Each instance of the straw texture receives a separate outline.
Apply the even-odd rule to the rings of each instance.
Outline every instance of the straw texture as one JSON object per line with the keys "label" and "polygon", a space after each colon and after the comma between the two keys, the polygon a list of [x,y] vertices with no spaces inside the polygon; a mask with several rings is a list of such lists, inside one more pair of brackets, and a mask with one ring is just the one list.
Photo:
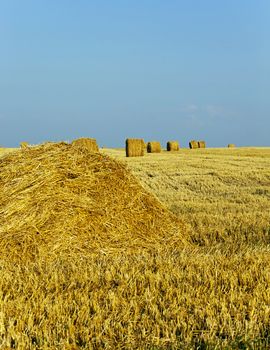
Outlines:
{"label": "straw texture", "polygon": [[29,143],[27,142],[20,142],[20,147],[23,148],[27,148],[29,145]]}
{"label": "straw texture", "polygon": [[150,244],[179,245],[186,241],[187,227],[168,211],[162,205],[155,197],[146,191],[124,165],[100,153],[91,153],[85,148],[77,148],[69,144],[61,143],[54,144],[50,143],[13,152],[0,158],[0,245],[1,257],[7,256],[14,259],[27,256],[33,258],[38,255],[55,255],[79,253],[83,255],[99,251],[108,252],[115,250],[130,248],[147,248]]}
{"label": "straw texture", "polygon": [[228,148],[234,148],[235,146],[235,144],[228,144]]}

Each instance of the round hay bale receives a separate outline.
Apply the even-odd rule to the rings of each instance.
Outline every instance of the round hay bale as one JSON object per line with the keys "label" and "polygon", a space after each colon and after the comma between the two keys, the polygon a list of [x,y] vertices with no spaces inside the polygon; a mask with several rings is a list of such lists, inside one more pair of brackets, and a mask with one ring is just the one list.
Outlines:
{"label": "round hay bale", "polygon": [[160,142],[156,141],[152,141],[147,143],[147,152],[150,153],[160,153],[161,151],[161,146]]}
{"label": "round hay bale", "polygon": [[133,157],[144,156],[144,150],[145,144],[143,139],[132,139],[128,138],[125,143],[126,145],[126,157]]}
{"label": "round hay bale", "polygon": [[206,142],[204,141],[198,141],[198,148],[206,148]]}
{"label": "round hay bale", "polygon": [[192,149],[197,149],[199,147],[198,142],[199,141],[193,140],[189,142],[189,148]]}
{"label": "round hay bale", "polygon": [[86,149],[91,152],[99,152],[99,148],[96,139],[92,138],[81,138],[73,140],[71,144],[73,147],[82,148]]}
{"label": "round hay bale", "polygon": [[228,148],[235,148],[235,144],[228,144]]}
{"label": "round hay bale", "polygon": [[0,158],[0,208],[1,212],[0,221],[0,243],[1,259],[12,259],[31,260],[38,256],[56,259],[77,254],[84,256],[94,253],[120,251],[145,248],[154,249],[163,246],[184,244],[187,240],[187,225],[181,222],[160,203],[157,198],[146,191],[132,173],[127,169],[126,165],[100,153],[90,152],[86,149],[79,149],[69,144],[48,144],[29,148],[28,152],[15,151]]}
{"label": "round hay bale", "polygon": [[167,144],[167,151],[179,151],[179,145],[178,141],[168,141]]}

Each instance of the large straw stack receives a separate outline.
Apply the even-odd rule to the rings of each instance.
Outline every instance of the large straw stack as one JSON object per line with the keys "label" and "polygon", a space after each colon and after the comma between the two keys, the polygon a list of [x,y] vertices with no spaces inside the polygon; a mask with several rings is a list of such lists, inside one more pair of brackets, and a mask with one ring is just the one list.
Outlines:
{"label": "large straw stack", "polygon": [[179,151],[179,145],[178,141],[168,141],[167,144],[167,151]]}
{"label": "large straw stack", "polygon": [[235,146],[235,144],[228,144],[228,148],[234,148]]}
{"label": "large straw stack", "polygon": [[206,142],[204,141],[198,141],[198,148],[206,148]]}
{"label": "large straw stack", "polygon": [[161,146],[160,142],[156,141],[152,141],[147,143],[147,152],[150,153],[160,153],[161,151]]}
{"label": "large straw stack", "polygon": [[114,250],[123,252],[127,249],[154,247],[158,244],[164,246],[179,246],[185,241],[184,237],[187,233],[187,226],[171,213],[152,195],[145,190],[124,164],[100,153],[90,152],[84,148],[79,149],[69,144],[61,143],[57,144],[48,144],[29,148],[28,153],[20,150],[7,154],[0,158],[0,171],[1,175],[0,188],[0,207],[1,211],[0,220],[0,243],[1,261],[6,258],[10,261],[31,259],[35,260],[38,256],[54,259],[61,265],[61,257],[84,256],[95,253],[109,253]]}
{"label": "large straw stack", "polygon": [[135,157],[144,156],[144,152],[145,144],[143,139],[132,139],[128,138],[127,140],[126,138],[126,157]]}
{"label": "large straw stack", "polygon": [[189,148],[192,149],[197,149],[199,147],[198,142],[199,141],[193,140],[189,142]]}
{"label": "large straw stack", "polygon": [[99,150],[99,148],[96,139],[92,138],[80,138],[72,141],[72,145],[73,147],[82,148],[86,149],[91,152],[98,152]]}

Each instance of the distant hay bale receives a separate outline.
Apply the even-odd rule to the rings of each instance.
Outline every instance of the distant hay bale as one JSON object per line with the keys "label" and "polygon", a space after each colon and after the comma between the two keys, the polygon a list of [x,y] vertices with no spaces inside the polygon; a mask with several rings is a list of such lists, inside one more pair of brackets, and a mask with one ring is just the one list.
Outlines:
{"label": "distant hay bale", "polygon": [[128,138],[127,140],[126,138],[126,157],[135,157],[144,156],[144,152],[145,144],[143,139],[132,139]]}
{"label": "distant hay bale", "polygon": [[72,143],[71,143],[73,147],[82,148],[86,149],[91,152],[99,152],[99,148],[95,138],[80,138],[72,141]]}
{"label": "distant hay bale", "polygon": [[191,140],[189,143],[189,148],[191,149],[195,149],[199,148],[198,141],[194,140]]}
{"label": "distant hay bale", "polygon": [[204,141],[198,141],[198,148],[206,148],[206,142]]}
{"label": "distant hay bale", "polygon": [[147,152],[150,153],[160,153],[161,151],[161,146],[160,142],[156,141],[150,141],[152,142],[148,142],[147,147]]}
{"label": "distant hay bale", "polygon": [[179,151],[179,145],[178,141],[168,141],[167,144],[167,151]]}
{"label": "distant hay bale", "polygon": [[29,144],[28,142],[20,142],[20,148],[26,148],[30,145]]}
{"label": "distant hay bale", "polygon": [[228,148],[234,148],[235,146],[235,144],[228,144]]}

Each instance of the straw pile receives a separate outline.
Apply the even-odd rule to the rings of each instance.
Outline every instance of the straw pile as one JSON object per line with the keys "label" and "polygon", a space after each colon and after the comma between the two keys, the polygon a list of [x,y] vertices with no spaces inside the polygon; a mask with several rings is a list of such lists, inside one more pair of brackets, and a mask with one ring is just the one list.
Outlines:
{"label": "straw pile", "polygon": [[51,143],[16,151],[0,158],[0,244],[1,258],[16,259],[24,258],[31,259],[37,256],[58,257],[62,254],[70,256],[75,252],[84,255],[101,251],[107,253],[115,250],[140,248],[158,245],[166,246],[170,244],[177,245],[181,244],[185,241],[184,237],[187,233],[186,225],[178,220],[173,214],[166,210],[158,200],[144,189],[125,166],[107,156],[63,143]]}
{"label": "straw pile", "polygon": [[144,154],[144,152],[145,144],[143,139],[128,139],[130,138],[126,139],[126,157],[132,157],[143,156]]}
{"label": "straw pile", "polygon": [[198,142],[199,141],[193,140],[189,142],[189,148],[192,149],[197,149],[199,147]]}
{"label": "straw pile", "polygon": [[204,141],[198,141],[198,148],[206,148],[206,142]]}
{"label": "straw pile", "polygon": [[84,148],[91,152],[99,152],[99,148],[96,139],[92,138],[80,138],[72,141],[72,143],[71,143],[73,147],[82,148]]}
{"label": "straw pile", "polygon": [[178,141],[168,141],[167,144],[167,151],[179,151],[179,145]]}
{"label": "straw pile", "polygon": [[228,144],[228,148],[234,148],[235,146],[235,144]]}
{"label": "straw pile", "polygon": [[20,142],[20,147],[23,148],[27,148],[29,146],[28,142]]}
{"label": "straw pile", "polygon": [[156,141],[152,141],[147,143],[147,152],[150,153],[160,153],[161,151],[161,147],[160,142]]}

